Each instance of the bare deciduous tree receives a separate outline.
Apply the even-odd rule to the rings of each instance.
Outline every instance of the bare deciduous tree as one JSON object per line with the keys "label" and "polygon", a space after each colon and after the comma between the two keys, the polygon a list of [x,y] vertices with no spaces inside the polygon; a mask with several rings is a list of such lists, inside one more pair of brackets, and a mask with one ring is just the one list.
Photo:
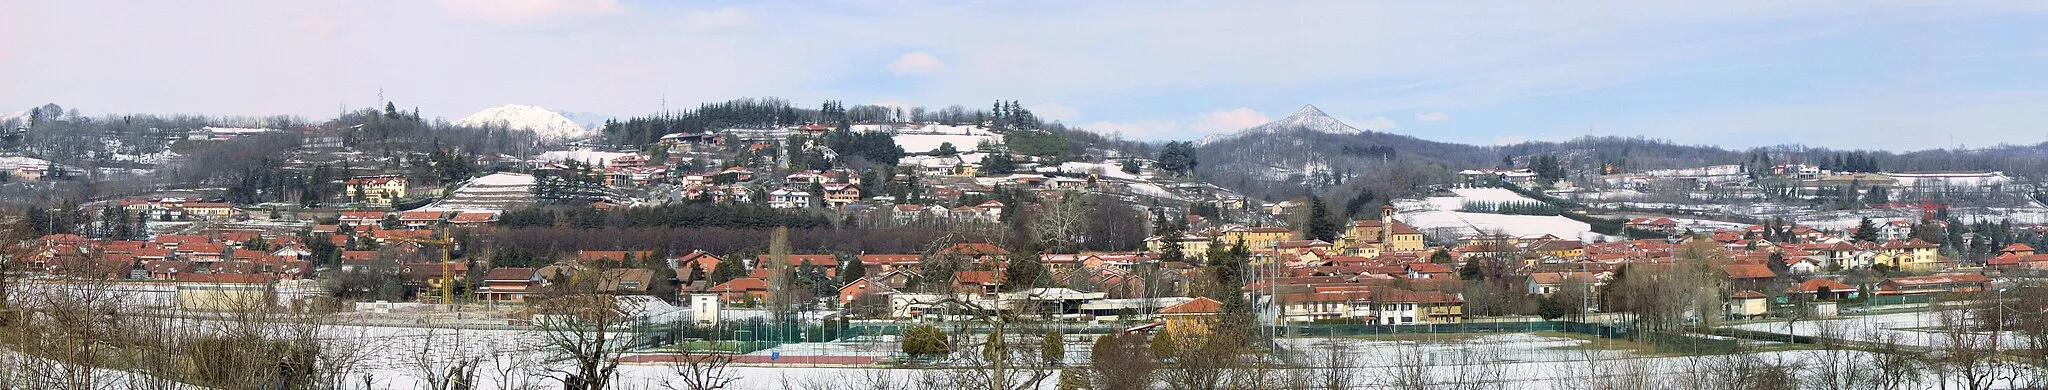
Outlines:
{"label": "bare deciduous tree", "polygon": [[541,346],[554,360],[568,363],[569,367],[550,367],[549,376],[561,381],[567,390],[605,390],[616,376],[620,358],[631,346],[633,337],[627,330],[635,319],[631,316],[638,310],[623,303],[610,294],[602,293],[600,287],[605,285],[603,269],[587,267],[575,272],[566,283],[558,284],[544,297],[533,304],[533,330],[539,337]]}
{"label": "bare deciduous tree", "polygon": [[477,373],[486,355],[472,348],[470,343],[466,343],[460,331],[451,331],[443,343],[440,329],[428,330],[420,343],[420,347],[406,363],[413,376],[421,381],[427,390],[464,390],[475,389],[477,382]]}
{"label": "bare deciduous tree", "polygon": [[740,379],[737,372],[728,369],[734,360],[732,354],[720,353],[705,353],[685,351],[674,356],[675,360],[669,363],[669,373],[674,380],[662,383],[664,389],[675,390],[712,390],[723,389]]}

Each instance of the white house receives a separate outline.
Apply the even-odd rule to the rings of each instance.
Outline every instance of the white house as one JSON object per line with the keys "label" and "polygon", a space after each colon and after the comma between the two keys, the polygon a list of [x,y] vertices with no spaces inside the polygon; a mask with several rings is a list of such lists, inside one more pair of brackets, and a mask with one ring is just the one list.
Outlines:
{"label": "white house", "polygon": [[793,191],[785,189],[780,189],[769,193],[769,203],[770,207],[779,209],[800,208],[810,207],[812,195],[810,193],[802,191]]}

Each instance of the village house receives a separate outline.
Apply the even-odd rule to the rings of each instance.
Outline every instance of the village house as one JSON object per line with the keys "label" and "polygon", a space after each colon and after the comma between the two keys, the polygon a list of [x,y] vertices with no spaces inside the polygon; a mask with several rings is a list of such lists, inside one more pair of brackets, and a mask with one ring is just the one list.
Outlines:
{"label": "village house", "polygon": [[346,181],[346,194],[353,202],[364,203],[377,206],[391,206],[396,200],[406,198],[408,189],[408,180],[402,175],[383,175],[381,176],[369,176],[352,178]]}
{"label": "village house", "polygon": [[1588,272],[1541,272],[1528,274],[1526,285],[1527,294],[1548,296],[1556,293],[1567,284],[1574,280],[1586,283],[1590,287],[1597,287],[1602,281],[1592,273]]}
{"label": "village house", "polygon": [[1383,253],[1422,251],[1426,246],[1423,234],[1411,225],[1394,220],[1396,210],[1390,205],[1383,205],[1380,209],[1380,218],[1376,220],[1359,220],[1351,223],[1333,246],[1336,251],[1348,256],[1377,257]]}
{"label": "village house", "polygon": [[1198,297],[1191,300],[1160,309],[1158,313],[1162,319],[1168,332],[1175,335],[1191,335],[1208,334],[1217,322],[1224,306],[1219,302],[1205,297]]}
{"label": "village house", "polygon": [[896,293],[896,289],[886,284],[867,278],[861,278],[838,289],[839,300],[843,304],[850,304],[858,300],[871,297],[878,297],[883,300],[887,300],[889,295]]}
{"label": "village house", "polygon": [[485,285],[478,293],[478,299],[488,302],[524,302],[530,295],[537,294],[546,281],[535,268],[513,267],[501,267],[490,270],[485,277]]}
{"label": "village house", "polygon": [[189,202],[182,205],[182,209],[187,217],[218,221],[226,220],[231,216],[234,211],[230,203],[222,202]]}
{"label": "village house", "polygon": [[1725,276],[1730,283],[1731,288],[1738,290],[1761,290],[1778,276],[1765,264],[1731,264],[1722,266]]}
{"label": "village house", "polygon": [[385,217],[387,213],[380,211],[342,211],[337,220],[340,225],[355,226],[378,226]]}
{"label": "village house", "polygon": [[1254,252],[1259,252],[1263,250],[1269,250],[1282,241],[1291,239],[1294,235],[1293,231],[1284,227],[1234,227],[1223,231],[1220,238],[1224,245],[1236,245],[1240,244]]}
{"label": "village house", "polygon": [[794,191],[786,189],[779,189],[769,193],[769,205],[773,208],[784,209],[805,208],[810,206],[812,198],[810,193],[803,191]]}
{"label": "village house", "polygon": [[1789,293],[1796,294],[1809,301],[1828,301],[1838,299],[1850,299],[1857,298],[1857,289],[1851,286],[1834,280],[1818,278],[1814,278],[1802,282]]}
{"label": "village house", "polygon": [[1768,296],[1755,291],[1744,290],[1732,294],[1724,304],[1724,312],[1731,318],[1743,319],[1760,317],[1768,314]]}
{"label": "village house", "polygon": [[1915,239],[1908,241],[1893,240],[1880,245],[1875,261],[1879,264],[1883,264],[1895,269],[1910,272],[1927,272],[1935,270],[1943,265],[1937,253],[1939,245]]}
{"label": "village house", "polygon": [[719,295],[720,299],[728,303],[745,303],[758,302],[766,299],[768,289],[766,281],[756,278],[737,278],[709,288],[706,292]]}
{"label": "village house", "polygon": [[408,211],[399,214],[399,222],[403,229],[418,230],[427,229],[443,221],[445,213],[438,211]]}
{"label": "village house", "polygon": [[824,201],[828,207],[835,208],[841,208],[861,200],[861,191],[857,186],[849,184],[835,183],[823,185],[824,193]]}

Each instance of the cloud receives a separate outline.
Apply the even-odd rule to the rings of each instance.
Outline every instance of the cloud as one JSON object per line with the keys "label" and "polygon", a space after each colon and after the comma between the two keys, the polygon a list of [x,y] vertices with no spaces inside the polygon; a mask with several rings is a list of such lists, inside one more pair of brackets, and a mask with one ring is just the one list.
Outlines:
{"label": "cloud", "polygon": [[1449,120],[1449,115],[1442,112],[1417,112],[1415,115],[1416,120],[1420,122],[1433,122]]}
{"label": "cloud", "polygon": [[1073,107],[1058,103],[1051,102],[1029,105],[1027,109],[1031,111],[1036,117],[1047,120],[1054,121],[1071,121],[1079,117],[1079,111]]}
{"label": "cloud", "polygon": [[1383,116],[1377,116],[1372,118],[1363,120],[1355,120],[1349,122],[1362,129],[1377,131],[1382,131],[1397,128],[1398,124],[1394,121]]}
{"label": "cloud", "polygon": [[1197,120],[1189,126],[1188,130],[1198,133],[1207,134],[1230,132],[1260,125],[1273,121],[1269,117],[1252,109],[1243,107],[1229,110],[1217,111],[1201,114]]}
{"label": "cloud", "polygon": [[949,70],[950,66],[931,54],[920,51],[905,54],[888,64],[887,69],[896,75],[919,75],[939,73]]}
{"label": "cloud", "polygon": [[1122,123],[1118,122],[1100,121],[1085,124],[1080,127],[1089,131],[1104,134],[1118,134],[1126,138],[1139,139],[1153,139],[1162,136],[1175,134],[1181,132],[1178,124],[1171,121],[1133,122]]}
{"label": "cloud", "polygon": [[443,10],[456,17],[476,19],[508,24],[517,24],[535,21],[553,16],[575,16],[606,15],[622,13],[625,8],[616,0],[439,0],[437,2]]}
{"label": "cloud", "polygon": [[714,10],[693,10],[686,13],[682,21],[689,29],[700,31],[714,31],[753,25],[754,19],[750,14],[736,7],[725,7]]}

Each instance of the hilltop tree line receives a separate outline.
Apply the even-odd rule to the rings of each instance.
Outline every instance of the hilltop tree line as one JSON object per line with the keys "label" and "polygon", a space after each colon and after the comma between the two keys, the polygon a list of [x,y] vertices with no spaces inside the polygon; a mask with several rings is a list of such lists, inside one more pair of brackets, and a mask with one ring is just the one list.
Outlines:
{"label": "hilltop tree line", "polygon": [[466,155],[487,155],[504,154],[516,156],[527,156],[537,150],[540,139],[530,131],[509,129],[501,126],[469,127],[457,126],[440,119],[428,120],[422,117],[416,107],[409,111],[400,110],[394,103],[386,102],[382,109],[364,109],[348,112],[321,125],[319,135],[338,130],[345,146],[370,154],[385,154],[405,152],[428,153],[443,150],[454,150]]}

